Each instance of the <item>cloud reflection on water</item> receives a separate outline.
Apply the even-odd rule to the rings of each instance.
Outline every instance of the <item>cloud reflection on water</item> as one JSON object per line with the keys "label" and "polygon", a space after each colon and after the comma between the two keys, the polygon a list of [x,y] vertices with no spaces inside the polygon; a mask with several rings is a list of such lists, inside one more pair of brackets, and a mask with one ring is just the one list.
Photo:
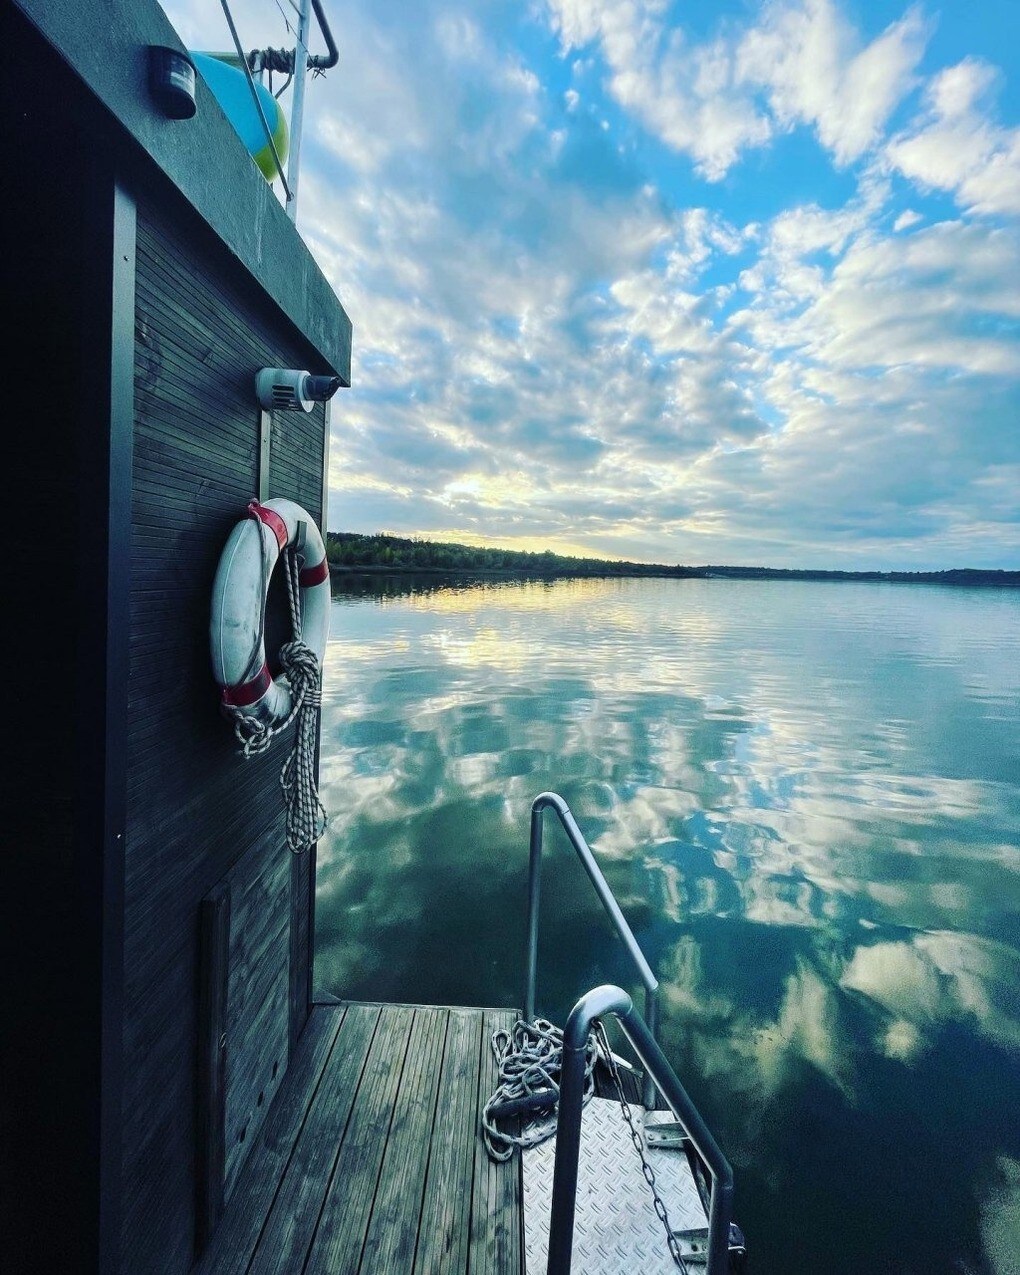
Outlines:
{"label": "cloud reflection on water", "polygon": [[[1015,1060],[1020,1047],[1018,954],[1020,777],[1017,719],[1001,712],[1020,665],[1018,607],[986,593],[961,602],[944,591],[822,586],[643,581],[506,587],[337,606],[326,671],[321,784],[332,824],[319,850],[317,983],[335,994],[474,1003],[519,1001],[528,809],[536,792],[553,787],[568,799],[664,984],[667,1043],[700,1079],[695,1086],[729,1134],[728,1151],[773,1191],[800,1179],[783,1157],[767,1114],[801,1100],[819,1083],[847,1113],[880,1104],[886,1066],[929,1075],[935,1108],[952,1097],[938,1047],[954,1032],[971,1033]],[[575,866],[559,853],[547,856],[545,916],[549,994],[568,1004],[585,983],[631,979]],[[979,1106],[958,1077],[957,1104]],[[981,697],[970,695],[974,665],[980,668]]]}

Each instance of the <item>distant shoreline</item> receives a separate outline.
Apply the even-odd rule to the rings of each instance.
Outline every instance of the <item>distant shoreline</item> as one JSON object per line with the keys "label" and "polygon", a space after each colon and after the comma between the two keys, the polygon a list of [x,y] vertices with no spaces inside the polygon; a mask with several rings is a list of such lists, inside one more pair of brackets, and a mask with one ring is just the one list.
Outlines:
{"label": "distant shoreline", "polygon": [[955,569],[938,572],[859,572],[835,570],[738,567],[675,568],[665,567],[616,567],[611,565],[603,570],[587,568],[500,568],[397,565],[378,563],[340,564],[329,562],[331,576],[416,576],[534,580],[539,579],[628,579],[645,578],[680,579],[798,580],[824,582],[868,582],[936,584],[964,587],[1020,588],[1020,571]]}
{"label": "distant shoreline", "polygon": [[889,571],[858,571],[710,565],[651,564],[515,550],[500,549],[393,536],[385,533],[371,535],[344,531],[327,533],[326,548],[331,571],[334,575],[438,575],[458,578],[477,577],[500,579],[637,578],[850,581],[902,583],[929,583],[976,587],[1020,587],[1020,570],[955,569],[917,572]]}

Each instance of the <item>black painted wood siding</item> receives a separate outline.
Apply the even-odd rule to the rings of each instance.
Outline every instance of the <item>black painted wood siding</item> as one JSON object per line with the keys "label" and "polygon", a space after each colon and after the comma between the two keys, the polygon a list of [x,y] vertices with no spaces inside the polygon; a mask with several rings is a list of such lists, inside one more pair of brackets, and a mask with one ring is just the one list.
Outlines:
{"label": "black painted wood siding", "polygon": [[[209,598],[220,550],[257,488],[258,412],[253,389],[256,369],[268,365],[320,369],[315,354],[198,219],[169,219],[154,198],[138,204],[135,336],[135,424],[131,544],[119,547],[131,581],[128,798],[126,851],[122,1269],[132,1275],[185,1273],[195,1260],[196,1093],[199,911],[202,898],[246,857],[248,873],[287,858],[278,776],[289,735],[267,756],[246,761],[238,756],[231,729],[219,713],[208,653]],[[274,438],[269,494],[297,500],[321,524],[324,410],[320,405],[312,414],[287,414]],[[310,858],[271,877],[285,882],[288,908],[299,917],[286,973],[298,1022],[307,997],[308,923],[313,867]]]}

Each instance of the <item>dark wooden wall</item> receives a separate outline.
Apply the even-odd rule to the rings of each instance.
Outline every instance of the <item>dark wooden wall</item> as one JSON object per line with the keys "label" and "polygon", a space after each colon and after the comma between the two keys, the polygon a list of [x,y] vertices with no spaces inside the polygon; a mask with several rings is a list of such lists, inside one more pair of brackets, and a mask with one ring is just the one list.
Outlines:
{"label": "dark wooden wall", "polygon": [[124,427],[113,406],[114,366],[124,363],[113,344],[113,297],[127,266],[115,248],[120,206],[112,154],[97,143],[99,119],[65,67],[53,61],[32,25],[11,5],[0,5],[0,42],[10,63],[0,82],[0,108],[7,153],[0,288],[6,322],[3,461],[9,662],[4,763],[0,770],[3,811],[0,1050],[0,1268],[17,1272],[112,1269],[117,1230],[118,1165],[103,1149],[117,1134],[118,1116],[105,1099],[118,1092],[120,1024],[119,863],[122,808],[115,774],[122,766],[113,719],[123,720],[127,598],[107,569],[110,535],[129,481],[130,419]]}
{"label": "dark wooden wall", "polygon": [[[220,549],[257,488],[258,428],[253,375],[264,364],[345,370],[350,327],[286,220],[267,215],[265,186],[215,182],[221,157],[234,174],[248,162],[225,121],[197,117],[206,146],[197,157],[177,125],[154,114],[145,83],[145,45],[166,38],[166,21],[155,4],[113,5],[104,25],[72,0],[28,5],[0,4],[0,41],[9,61],[0,88],[6,146],[0,289],[5,311],[4,521],[9,591],[6,755],[0,774],[3,807],[0,1046],[0,1271],[174,1275],[192,1267],[199,1229],[200,1171],[219,1145],[219,1175],[204,1200],[230,1190],[308,1011],[314,863],[286,850],[278,781],[283,752],[245,764],[219,711],[208,654],[209,596]],[[321,523],[324,409],[274,423],[268,495],[294,498]],[[251,264],[265,248],[265,278],[290,319],[224,245],[226,238]],[[84,56],[68,63],[43,33],[50,18]],[[116,117],[80,76],[91,56],[91,70],[129,118]],[[226,1037],[212,1069],[206,1052],[214,1008]],[[215,234],[180,193],[184,181],[220,229]],[[281,595],[268,624],[273,641],[285,630]],[[295,325],[337,345],[318,355]]]}
{"label": "dark wooden wall", "polygon": [[[138,194],[135,294],[135,412],[130,556],[123,566],[130,575],[131,636],[129,685],[125,929],[122,1269],[133,1274],[187,1272],[194,1259],[197,1233],[196,1176],[203,1168],[201,1141],[218,1137],[227,1193],[285,1069],[290,1040],[300,1030],[307,1005],[313,863],[308,855],[295,861],[287,850],[278,777],[289,734],[265,757],[244,761],[219,710],[208,650],[209,599],[220,550],[257,488],[258,414],[253,388],[256,369],[266,365],[320,369],[321,361],[200,223],[176,211],[158,186]],[[324,409],[277,416],[268,493],[296,500],[321,524]],[[219,887],[230,895],[225,941],[230,959],[218,1007],[227,1037],[220,1081],[221,1114],[203,1112],[210,1077],[198,1067],[203,1032],[198,1003],[208,1004],[208,979],[224,976],[200,962],[201,902]]]}
{"label": "dark wooden wall", "polygon": [[[75,545],[81,533],[79,453],[71,413],[86,433],[94,418],[82,400],[83,345],[78,322],[85,280],[82,264],[88,219],[88,164],[71,139],[57,131],[32,81],[38,78],[39,43],[18,14],[0,6],[0,41],[13,64],[0,80],[0,109],[7,153],[0,283],[5,318],[4,355],[7,367],[20,369],[5,390],[4,472],[6,547],[7,639],[22,650],[18,672],[8,680],[2,767],[3,921],[0,938],[0,1266],[19,1271],[71,1269],[77,1255],[94,1264],[98,1248],[98,1133],[90,1113],[98,1106],[98,1014],[101,873],[75,881],[86,862],[76,835],[85,820],[78,806],[75,665],[99,628],[78,612],[76,597],[84,573]],[[45,1191],[55,1206],[41,1228],[38,1202]],[[55,76],[51,91],[67,91],[66,77]],[[91,861],[98,865],[102,855],[93,845]]]}

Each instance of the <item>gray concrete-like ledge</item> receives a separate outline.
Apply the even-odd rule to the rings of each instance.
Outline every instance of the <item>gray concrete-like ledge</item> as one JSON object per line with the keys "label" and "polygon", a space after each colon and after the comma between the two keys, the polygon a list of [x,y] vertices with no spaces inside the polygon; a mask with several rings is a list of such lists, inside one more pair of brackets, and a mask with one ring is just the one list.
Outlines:
{"label": "gray concrete-like ledge", "polygon": [[166,120],[152,100],[148,86],[149,46],[164,45],[186,51],[175,31],[155,0],[98,0],[84,7],[79,0],[14,0],[17,5],[127,133],[173,183],[262,288],[321,355],[328,367],[350,385],[352,324],[348,316],[270,187],[252,160],[201,77],[197,76],[197,114],[190,120]]}

